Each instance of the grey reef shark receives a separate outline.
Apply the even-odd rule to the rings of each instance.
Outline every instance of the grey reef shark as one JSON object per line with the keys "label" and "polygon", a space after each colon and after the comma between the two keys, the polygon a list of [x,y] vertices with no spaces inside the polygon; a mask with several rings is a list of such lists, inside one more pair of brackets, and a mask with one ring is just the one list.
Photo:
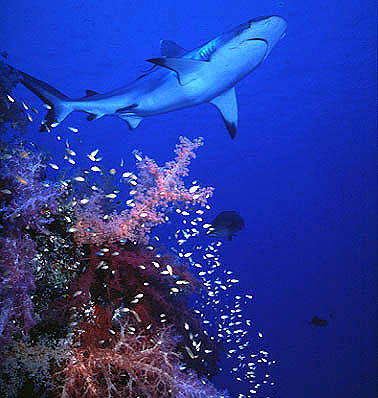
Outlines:
{"label": "grey reef shark", "polygon": [[265,60],[277,42],[286,35],[287,22],[280,16],[269,16],[252,19],[189,52],[172,41],[165,40],[161,42],[161,57],[148,59],[154,65],[151,69],[127,85],[103,94],[88,89],[85,97],[74,99],[69,98],[48,84],[20,71],[21,82],[44,102],[48,110],[46,119],[42,122],[41,131],[48,131],[59,124],[73,111],[86,112],[90,121],[107,115],[119,117],[127,122],[130,129],[135,129],[145,117],[161,114],[205,103],[211,103],[219,110],[230,136],[235,138],[238,121],[238,115],[235,85]]}

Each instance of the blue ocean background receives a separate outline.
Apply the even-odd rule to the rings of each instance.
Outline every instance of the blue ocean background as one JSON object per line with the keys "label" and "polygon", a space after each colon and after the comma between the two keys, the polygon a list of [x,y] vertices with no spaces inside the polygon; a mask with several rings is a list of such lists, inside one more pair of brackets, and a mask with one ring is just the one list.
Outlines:
{"label": "blue ocean background", "polygon": [[[237,288],[242,294],[250,292],[254,297],[245,314],[263,334],[263,346],[277,363],[270,370],[274,385],[264,390],[263,397],[320,397],[367,398],[376,396],[377,368],[377,263],[377,184],[376,177],[377,155],[376,135],[377,119],[377,35],[376,2],[355,0],[316,2],[263,0],[259,2],[222,0],[177,2],[172,0],[104,1],[67,0],[63,2],[15,0],[11,2],[0,0],[0,50],[8,52],[8,62],[13,66],[52,85],[70,97],[80,97],[88,89],[104,92],[121,86],[134,79],[150,66],[143,60],[159,56],[159,40],[169,39],[190,50],[249,19],[264,15],[280,15],[288,21],[287,36],[279,42],[265,62],[236,86],[239,110],[239,125],[236,138],[231,140],[215,107],[208,104],[146,119],[131,133],[123,120],[107,117],[88,123],[84,114],[74,113],[59,128],[60,142],[52,134],[40,133],[38,123],[31,125],[26,137],[50,152],[57,161],[61,161],[66,139],[83,154],[100,147],[104,166],[117,168],[121,157],[133,168],[132,149],[138,149],[161,163],[170,160],[179,136],[204,137],[205,143],[192,165],[188,182],[197,179],[203,184],[216,187],[208,222],[222,210],[236,210],[244,219],[246,226],[231,242],[225,241],[222,251],[222,261],[241,280]],[[218,386],[228,388],[233,397],[246,392],[226,373],[214,381]],[[27,103],[42,109],[39,99],[22,86],[14,92]],[[329,320],[327,327],[316,327],[308,323],[315,316]],[[68,130],[67,126],[77,126],[79,134]]]}

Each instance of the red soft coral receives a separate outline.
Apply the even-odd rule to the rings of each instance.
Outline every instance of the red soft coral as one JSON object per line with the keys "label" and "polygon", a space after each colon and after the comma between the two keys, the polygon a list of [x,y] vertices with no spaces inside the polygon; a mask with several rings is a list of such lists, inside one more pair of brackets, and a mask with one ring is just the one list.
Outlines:
{"label": "red soft coral", "polygon": [[73,347],[70,358],[56,376],[57,383],[63,383],[61,398],[116,398],[227,398],[226,394],[218,392],[207,380],[202,380],[192,371],[184,372],[179,353],[175,353],[175,347],[179,338],[171,328],[163,328],[152,334],[147,332],[135,334],[125,324],[115,338],[115,342],[110,346],[102,348],[90,347]]}
{"label": "red soft coral", "polygon": [[[204,332],[200,320],[187,305],[188,294],[200,290],[202,285],[193,276],[184,264],[177,263],[173,257],[159,255],[156,250],[149,250],[142,245],[124,244],[100,248],[96,247],[88,247],[88,257],[82,266],[83,270],[70,287],[70,296],[63,306],[66,315],[69,315],[71,327],[75,328],[79,325],[79,329],[88,332],[84,345],[88,345],[91,340],[96,345],[100,339],[106,344],[111,343],[111,337],[107,332],[101,337],[91,331],[90,326],[93,321],[93,313],[101,308],[106,309],[109,317],[119,314],[130,314],[138,331],[150,328],[154,330],[168,324],[173,325],[178,333],[184,337],[178,346],[177,351],[181,352],[186,363],[200,374],[212,375],[217,373],[217,345]],[[193,347],[193,342],[190,336],[196,335],[196,341],[201,341],[201,352],[195,354],[187,347]],[[90,324],[80,324],[80,320],[87,320]],[[205,350],[211,351],[213,355],[204,355]]]}

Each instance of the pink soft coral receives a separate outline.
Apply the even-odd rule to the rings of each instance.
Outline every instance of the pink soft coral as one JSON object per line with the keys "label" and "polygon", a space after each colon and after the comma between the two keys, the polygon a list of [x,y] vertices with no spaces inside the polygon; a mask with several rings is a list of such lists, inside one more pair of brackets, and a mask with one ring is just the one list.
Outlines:
{"label": "pink soft coral", "polygon": [[100,196],[94,196],[90,202],[77,208],[77,218],[75,240],[78,244],[93,244],[100,245],[117,241],[123,239],[145,243],[148,241],[148,235],[153,227],[164,222],[168,206],[182,204],[186,206],[198,204],[205,205],[208,199],[213,194],[213,187],[201,188],[197,186],[186,189],[181,178],[188,175],[188,168],[191,158],[195,158],[194,151],[204,144],[202,138],[197,138],[193,142],[184,137],[180,137],[180,143],[176,145],[175,152],[177,156],[174,160],[166,163],[164,167],[160,167],[151,159],[136,152],[138,173],[138,183],[135,187],[133,198],[133,207],[122,212],[118,215],[113,215],[104,220],[100,211]]}

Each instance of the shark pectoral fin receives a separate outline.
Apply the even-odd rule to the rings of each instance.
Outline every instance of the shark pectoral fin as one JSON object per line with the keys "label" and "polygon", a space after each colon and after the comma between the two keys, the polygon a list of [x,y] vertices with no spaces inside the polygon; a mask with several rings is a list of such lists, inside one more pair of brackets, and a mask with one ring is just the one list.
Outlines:
{"label": "shark pectoral fin", "polygon": [[124,120],[128,123],[129,129],[132,130],[136,128],[140,123],[143,119],[143,118],[136,115],[127,114],[123,113],[117,113],[117,116]]}
{"label": "shark pectoral fin", "polygon": [[188,52],[188,51],[180,46],[174,42],[169,40],[161,40],[160,43],[160,47],[162,56],[169,57],[178,57],[182,56]]}
{"label": "shark pectoral fin", "polygon": [[166,58],[162,57],[158,58],[148,59],[147,61],[166,68],[171,70],[177,73],[178,79],[181,85],[185,85],[196,79],[197,79],[199,69],[208,63],[205,61],[197,60],[182,58]]}
{"label": "shark pectoral fin", "polygon": [[220,113],[223,119],[227,129],[232,139],[236,136],[237,125],[238,121],[238,112],[236,96],[235,89],[233,86],[232,88],[211,100],[210,103],[216,106]]}

